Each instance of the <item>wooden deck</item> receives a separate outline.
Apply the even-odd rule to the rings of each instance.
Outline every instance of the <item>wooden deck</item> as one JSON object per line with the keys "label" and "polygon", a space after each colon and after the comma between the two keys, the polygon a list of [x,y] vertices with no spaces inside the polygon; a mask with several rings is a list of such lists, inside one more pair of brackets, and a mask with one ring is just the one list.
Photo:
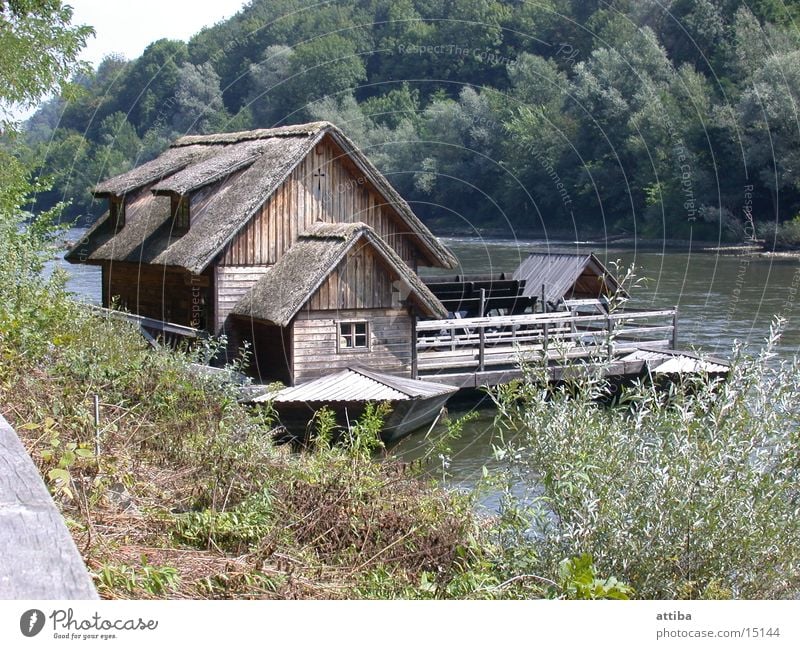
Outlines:
{"label": "wooden deck", "polygon": [[98,599],[97,594],[90,576],[59,511],[56,507],[37,469],[14,431],[0,414],[0,558],[0,599],[21,599],[28,600],[51,599]]}
{"label": "wooden deck", "polygon": [[677,309],[643,311],[622,311],[611,314],[579,315],[569,312],[541,313],[511,316],[418,321],[416,325],[416,344],[413,350],[412,376],[464,387],[499,384],[521,376],[520,362],[542,363],[546,360],[554,379],[562,378],[571,368],[601,361],[610,363],[606,371],[614,375],[631,376],[639,373],[644,365],[640,361],[622,362],[621,357],[643,346],[653,349],[675,349],[677,342]]}

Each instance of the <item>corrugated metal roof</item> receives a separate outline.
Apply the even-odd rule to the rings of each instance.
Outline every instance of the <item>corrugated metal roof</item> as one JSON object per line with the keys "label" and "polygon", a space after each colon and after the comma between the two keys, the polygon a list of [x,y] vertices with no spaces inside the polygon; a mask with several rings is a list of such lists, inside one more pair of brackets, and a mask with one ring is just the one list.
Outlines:
{"label": "corrugated metal roof", "polygon": [[672,357],[665,352],[641,348],[628,354],[620,359],[621,360],[627,362],[639,361],[656,362],[660,362]]}
{"label": "corrugated metal roof", "polygon": [[644,361],[651,365],[653,374],[672,374],[695,373],[720,374],[728,372],[730,368],[729,364],[719,359],[713,358],[704,358],[693,353],[676,350],[656,350],[641,348],[621,358],[622,361]]}
{"label": "corrugated metal roof", "polygon": [[692,358],[685,356],[676,356],[658,365],[652,372],[656,374],[673,374],[696,373],[723,374],[727,372],[731,368],[707,360]]}
{"label": "corrugated metal roof", "polygon": [[352,402],[413,400],[442,395],[458,390],[453,386],[387,375],[358,368],[349,368],[297,386],[286,388],[277,393],[263,395],[255,398],[253,402],[273,401],[277,403],[298,402]]}
{"label": "corrugated metal roof", "polygon": [[557,253],[531,253],[514,272],[513,280],[525,280],[523,295],[527,297],[541,297],[543,284],[547,302],[555,303],[562,298],[570,296],[577,281],[584,271],[588,271],[604,281],[611,294],[619,288],[617,280],[593,254]]}

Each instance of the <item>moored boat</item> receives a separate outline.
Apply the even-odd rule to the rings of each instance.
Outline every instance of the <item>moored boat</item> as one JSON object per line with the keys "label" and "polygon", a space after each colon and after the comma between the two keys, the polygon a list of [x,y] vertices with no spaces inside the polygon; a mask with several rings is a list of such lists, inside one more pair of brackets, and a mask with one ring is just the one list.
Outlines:
{"label": "moored boat", "polygon": [[432,422],[450,397],[458,391],[457,387],[438,383],[389,375],[357,367],[351,367],[302,384],[255,397],[249,401],[254,404],[270,402],[277,412],[282,424],[292,433],[305,433],[309,422],[317,410],[328,406],[336,415],[338,424],[344,428],[360,417],[368,403],[389,402],[392,411],[385,420],[381,435],[384,441],[389,442],[397,439]]}

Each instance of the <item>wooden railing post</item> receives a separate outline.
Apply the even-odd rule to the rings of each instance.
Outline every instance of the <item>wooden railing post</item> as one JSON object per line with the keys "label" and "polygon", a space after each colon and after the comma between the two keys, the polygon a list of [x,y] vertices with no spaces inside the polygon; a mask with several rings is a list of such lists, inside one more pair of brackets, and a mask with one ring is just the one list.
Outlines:
{"label": "wooden railing post", "polygon": [[412,320],[411,343],[411,378],[416,379],[418,378],[418,348],[417,331],[417,317],[416,313],[412,313],[411,320]]}
{"label": "wooden railing post", "polygon": [[607,352],[609,361],[613,359],[613,341],[614,325],[614,321],[611,315],[608,315],[606,319],[607,321]]}
{"label": "wooden railing post", "polygon": [[673,319],[672,344],[672,349],[678,349],[678,305],[676,305],[674,309],[673,315]]}
{"label": "wooden railing post", "polygon": [[543,325],[543,353],[546,357],[548,351],[549,333],[549,325],[546,321]]}
{"label": "wooden railing post", "polygon": [[479,329],[479,371],[483,372],[485,365],[485,326],[481,325]]}

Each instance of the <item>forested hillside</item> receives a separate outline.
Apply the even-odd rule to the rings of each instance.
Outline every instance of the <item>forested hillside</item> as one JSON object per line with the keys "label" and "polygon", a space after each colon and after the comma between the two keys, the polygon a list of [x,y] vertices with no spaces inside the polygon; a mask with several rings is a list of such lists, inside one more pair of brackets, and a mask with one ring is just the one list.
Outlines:
{"label": "forested hillside", "polygon": [[505,0],[255,0],[236,17],[196,34],[188,43],[164,40],[152,43],[137,60],[105,59],[97,70],[76,79],[77,96],[50,100],[29,120],[24,154],[55,180],[55,190],[38,196],[37,210],[71,199],[68,216],[87,218],[103,209],[88,192],[97,181],[149,160],[182,134],[255,128],[320,119],[333,121],[360,145],[422,217],[439,232],[620,234],[651,237],[744,240],[778,222],[788,222],[800,213],[800,7],[784,0]]}

